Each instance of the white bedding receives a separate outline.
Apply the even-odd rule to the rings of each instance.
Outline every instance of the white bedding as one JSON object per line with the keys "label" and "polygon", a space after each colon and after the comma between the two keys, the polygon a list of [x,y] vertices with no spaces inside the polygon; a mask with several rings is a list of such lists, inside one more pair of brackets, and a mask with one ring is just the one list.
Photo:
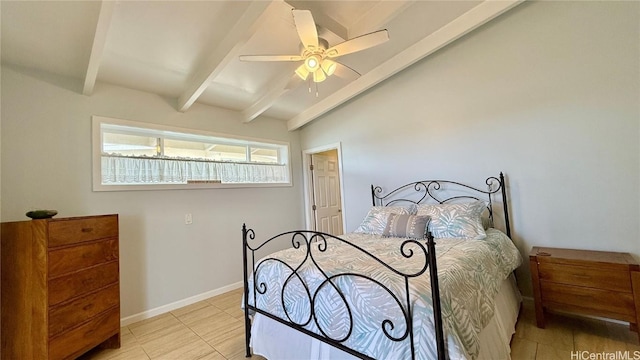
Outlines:
{"label": "white bedding", "polygon": [[[385,268],[351,247],[336,240],[330,240],[326,251],[317,251],[317,243],[312,246],[313,258],[326,274],[320,273],[310,261],[304,262],[297,272],[301,277],[291,277],[292,271],[279,260],[296,267],[306,255],[306,248],[284,250],[273,255],[277,260],[264,261],[256,273],[256,282],[267,291],[257,297],[257,306],[285,320],[303,324],[307,330],[319,333],[321,327],[331,338],[338,339],[352,332],[344,344],[371,357],[401,359],[410,358],[409,337],[401,342],[390,342],[380,327],[384,319],[391,319],[394,325],[393,336],[401,336],[407,328],[399,304],[390,295],[370,281],[357,277],[338,275],[350,272],[364,274],[385,284],[402,304],[405,300],[405,285],[402,277],[393,275]],[[489,229],[485,240],[438,239],[436,249],[440,295],[446,342],[450,359],[475,359],[480,357],[481,341],[480,332],[492,324],[498,293],[504,280],[522,261],[519,253],[509,238],[498,230]],[[429,271],[409,281],[413,314],[414,342],[418,359],[431,359],[436,357]],[[404,239],[378,237],[361,234],[348,234],[345,239],[372,253],[394,268],[406,272],[416,271],[424,262],[424,257],[416,256],[407,259],[400,254],[400,246]],[[306,342],[286,343],[312,352],[292,357],[273,353],[266,344],[276,340],[282,332],[265,331],[263,318],[257,315],[252,333],[255,352],[273,359],[341,358],[337,349]],[[312,295],[325,282],[315,302],[315,317],[311,316],[311,302],[301,280],[307,285]],[[342,298],[326,281],[326,276],[339,276],[332,280],[342,293]],[[249,302],[253,304],[253,286],[250,286]],[[284,299],[279,291],[286,282],[286,290]],[[346,311],[345,301],[349,304],[352,314]]]}

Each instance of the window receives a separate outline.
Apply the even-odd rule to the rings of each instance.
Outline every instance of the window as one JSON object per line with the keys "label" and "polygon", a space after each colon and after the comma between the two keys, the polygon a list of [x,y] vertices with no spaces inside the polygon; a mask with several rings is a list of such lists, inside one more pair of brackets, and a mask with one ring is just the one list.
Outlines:
{"label": "window", "polygon": [[94,191],[201,188],[239,186],[290,186],[289,148],[287,143],[255,139],[243,138],[194,130],[178,128],[93,116],[93,157]]}

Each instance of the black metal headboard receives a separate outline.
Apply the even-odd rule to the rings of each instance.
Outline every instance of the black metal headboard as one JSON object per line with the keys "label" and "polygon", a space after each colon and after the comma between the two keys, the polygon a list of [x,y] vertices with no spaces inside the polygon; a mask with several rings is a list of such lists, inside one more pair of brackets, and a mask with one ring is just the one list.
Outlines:
{"label": "black metal headboard", "polygon": [[[406,184],[384,194],[382,187],[371,185],[371,193],[373,206],[385,206],[405,202],[416,204],[421,204],[431,200],[435,201],[440,204],[462,200],[479,200],[487,202],[486,203],[492,225],[494,220],[492,195],[501,192],[506,234],[511,237],[509,217],[505,181],[502,171],[498,177],[488,177],[485,181],[488,189],[484,190],[472,186],[453,181],[445,180],[426,180],[418,181]],[[406,193],[412,190],[409,194]]]}

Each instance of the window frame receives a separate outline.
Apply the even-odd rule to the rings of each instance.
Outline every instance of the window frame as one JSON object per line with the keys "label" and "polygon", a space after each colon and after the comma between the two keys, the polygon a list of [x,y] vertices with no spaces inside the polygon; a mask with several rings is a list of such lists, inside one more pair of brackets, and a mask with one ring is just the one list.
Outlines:
{"label": "window frame", "polygon": [[[92,183],[94,192],[115,191],[158,190],[210,189],[215,188],[245,188],[278,187],[293,187],[292,181],[291,152],[290,142],[233,135],[189,128],[185,128],[142,122],[92,115]],[[274,148],[285,147],[286,160],[283,165],[287,167],[288,182],[278,183],[199,183],[177,184],[128,184],[108,185],[102,184],[102,124],[147,129],[151,132],[160,132],[183,133],[194,137],[198,136],[220,138],[228,140],[230,144],[246,146],[248,157],[252,146]],[[250,163],[250,156],[247,162],[242,163]]]}

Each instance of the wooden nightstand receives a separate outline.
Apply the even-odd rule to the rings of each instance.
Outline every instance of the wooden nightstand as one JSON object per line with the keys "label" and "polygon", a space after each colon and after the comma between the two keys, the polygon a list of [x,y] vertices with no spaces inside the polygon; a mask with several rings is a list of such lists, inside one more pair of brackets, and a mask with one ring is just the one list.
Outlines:
{"label": "wooden nightstand", "polygon": [[640,266],[629,253],[623,253],[552,248],[533,247],[530,253],[530,264],[533,286],[537,325],[541,328],[545,327],[544,310],[551,309],[614,319],[629,322],[632,330],[637,332],[640,321]]}

